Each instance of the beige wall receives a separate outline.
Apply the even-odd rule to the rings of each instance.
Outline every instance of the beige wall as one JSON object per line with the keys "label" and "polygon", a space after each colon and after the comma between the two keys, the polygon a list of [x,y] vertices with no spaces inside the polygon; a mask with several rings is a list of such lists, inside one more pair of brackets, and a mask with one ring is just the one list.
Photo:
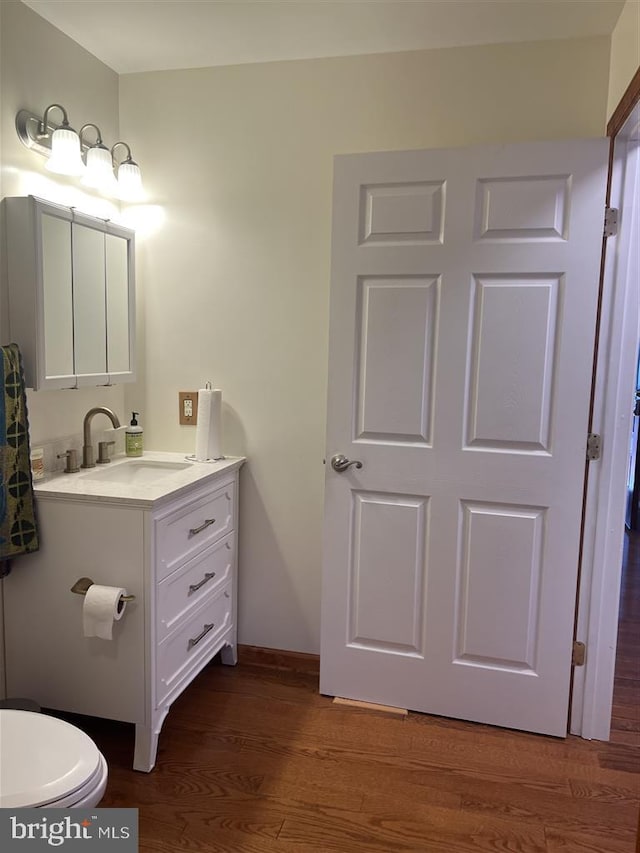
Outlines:
{"label": "beige wall", "polygon": [[164,208],[165,220],[139,251],[140,282],[146,294],[140,307],[145,323],[146,396],[143,411],[147,447],[193,451],[195,430],[177,423],[177,391],[199,388],[207,379],[224,390],[225,453],[248,455],[241,486],[240,581],[240,636],[243,643],[315,652],[319,649],[322,508],[328,318],[332,157],[335,153],[603,135],[606,111],[609,39],[520,44],[128,75],[120,79],[120,127],[137,152],[151,197]]}
{"label": "beige wall", "polygon": [[607,119],[611,116],[635,73],[640,65],[640,0],[627,0],[619,18],[611,39],[611,53],[607,111]]}
{"label": "beige wall", "polygon": [[[108,201],[81,191],[77,180],[53,176],[43,170],[43,158],[23,147],[17,136],[14,125],[16,112],[22,107],[40,115],[50,103],[61,103],[68,111],[70,123],[77,131],[83,123],[92,122],[98,124],[107,143],[114,143],[118,137],[118,75],[23,4],[12,0],[1,0],[0,7],[1,16],[0,133],[2,148],[0,187],[2,196],[34,194],[58,203],[76,206],[88,213],[112,217],[118,209]],[[124,417],[124,393],[121,387],[28,393],[28,402],[32,445],[81,432],[84,413],[93,405],[102,404],[111,406]],[[0,304],[1,343],[7,341],[6,302],[4,295]],[[52,120],[59,120],[60,113],[53,113]]]}

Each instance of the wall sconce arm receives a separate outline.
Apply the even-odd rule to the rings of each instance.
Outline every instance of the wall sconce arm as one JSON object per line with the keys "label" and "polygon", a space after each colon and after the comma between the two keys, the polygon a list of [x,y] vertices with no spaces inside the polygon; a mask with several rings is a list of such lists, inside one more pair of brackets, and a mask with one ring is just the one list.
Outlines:
{"label": "wall sconce arm", "polygon": [[[86,123],[80,128],[79,135],[82,150],[91,147],[105,147],[103,141],[99,127],[93,123]],[[91,145],[85,142],[83,138],[84,131],[89,128],[93,128],[96,133],[96,141]]]}
{"label": "wall sconce arm", "polygon": [[127,155],[124,160],[121,161],[121,163],[127,163],[137,165],[132,159],[130,146],[126,142],[118,141],[112,146],[111,151],[112,158],[114,159],[114,163],[116,162],[115,151],[118,146],[122,146],[126,147]]}
{"label": "wall sconce arm", "polygon": [[51,104],[45,109],[44,114],[39,126],[39,137],[45,137],[49,136],[49,125],[48,121],[49,113],[52,109],[57,109],[61,111],[63,115],[62,124],[54,127],[54,129],[58,129],[58,127],[69,128],[68,116],[65,108],[58,104]]}

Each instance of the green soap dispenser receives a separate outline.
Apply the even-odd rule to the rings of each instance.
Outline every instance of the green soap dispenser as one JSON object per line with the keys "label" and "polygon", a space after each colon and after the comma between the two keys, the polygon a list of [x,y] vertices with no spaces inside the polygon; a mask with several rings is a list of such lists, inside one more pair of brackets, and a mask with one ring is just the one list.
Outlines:
{"label": "green soap dispenser", "polygon": [[138,412],[133,411],[130,425],[126,427],[125,438],[125,451],[127,456],[132,457],[141,457],[143,454],[143,428],[138,425],[137,416]]}

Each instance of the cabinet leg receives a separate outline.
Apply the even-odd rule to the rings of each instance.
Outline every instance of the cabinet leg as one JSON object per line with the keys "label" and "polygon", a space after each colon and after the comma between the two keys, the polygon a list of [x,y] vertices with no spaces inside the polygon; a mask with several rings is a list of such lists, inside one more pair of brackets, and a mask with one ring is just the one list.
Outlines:
{"label": "cabinet leg", "polygon": [[236,665],[238,660],[237,648],[237,644],[234,642],[223,646],[220,653],[222,663],[226,665]]}
{"label": "cabinet leg", "polygon": [[133,768],[135,770],[145,772],[150,772],[155,765],[159,735],[159,731],[155,732],[151,726],[145,726],[140,724],[136,724],[135,729],[135,746]]}

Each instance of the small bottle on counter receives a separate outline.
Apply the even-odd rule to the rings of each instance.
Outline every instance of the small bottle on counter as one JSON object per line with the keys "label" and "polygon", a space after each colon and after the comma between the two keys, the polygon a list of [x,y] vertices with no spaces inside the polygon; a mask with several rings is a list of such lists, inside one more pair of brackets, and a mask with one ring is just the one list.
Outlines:
{"label": "small bottle on counter", "polygon": [[132,414],[132,418],[129,426],[127,426],[125,434],[125,451],[127,456],[132,457],[141,457],[143,454],[143,428],[138,424],[137,417],[139,413],[134,411]]}
{"label": "small bottle on counter", "polygon": [[30,460],[32,480],[36,481],[44,479],[45,474],[44,465],[44,449],[40,447],[36,447],[31,450],[30,455]]}

